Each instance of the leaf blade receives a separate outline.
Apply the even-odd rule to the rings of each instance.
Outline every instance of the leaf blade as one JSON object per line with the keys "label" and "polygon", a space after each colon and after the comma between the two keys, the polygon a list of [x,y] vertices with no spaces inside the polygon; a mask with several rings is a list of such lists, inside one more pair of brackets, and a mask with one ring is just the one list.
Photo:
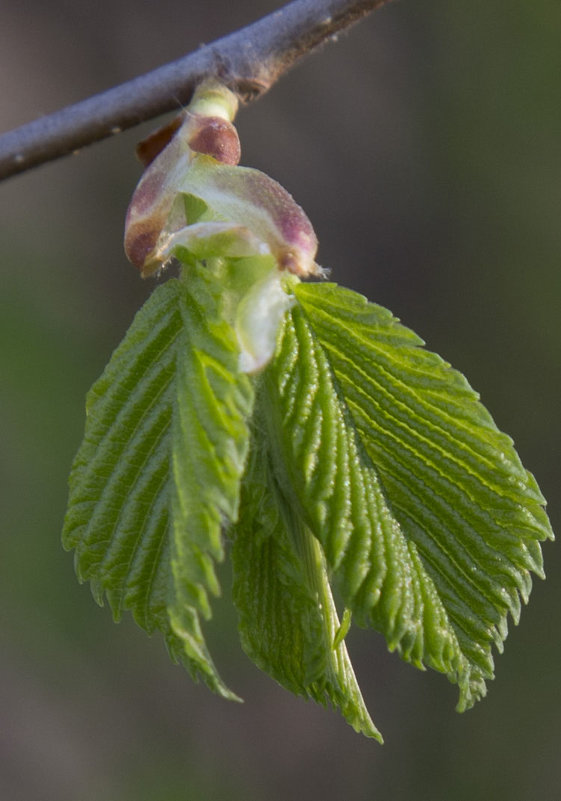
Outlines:
{"label": "leaf blade", "polygon": [[[221,525],[237,514],[239,486],[247,452],[248,432],[245,419],[251,412],[252,393],[248,378],[237,373],[237,353],[234,334],[222,320],[220,309],[220,288],[201,267],[191,267],[187,281],[171,280],[157,289],[139,312],[106,369],[88,395],[86,434],[71,471],[69,504],[63,532],[63,547],[75,550],[76,571],[81,581],[89,580],[98,603],[106,597],[117,621],[127,609],[148,633],[161,630],[173,660],[182,662],[195,678],[203,678],[212,689],[225,697],[235,698],[221,680],[207,650],[198,615],[211,616],[207,594],[219,592],[212,562],[222,558]],[[222,377],[218,386],[194,380],[206,376],[209,358]],[[214,432],[215,448],[211,453],[206,449],[209,431]],[[198,347],[204,341],[206,351]]]}
{"label": "leaf blade", "polygon": [[[404,533],[413,571],[431,597],[439,599],[460,654],[450,677],[460,683],[460,708],[465,708],[484,693],[484,680],[493,675],[492,643],[501,648],[506,634],[508,612],[517,621],[521,599],[526,601],[531,587],[530,571],[541,574],[541,555],[538,542],[552,536],[536,481],[523,468],[508,437],[501,434],[465,379],[437,356],[421,348],[421,339],[398,323],[387,310],[369,303],[361,296],[330,284],[299,284],[293,289],[309,324],[325,352],[359,436],[377,472],[392,513]],[[379,615],[375,606],[372,611],[372,623],[387,634],[388,612]],[[422,661],[432,662],[433,650],[424,643],[409,653],[422,653]],[[394,644],[407,659],[407,637]],[[425,635],[426,622],[418,633]]]}
{"label": "leaf blade", "polygon": [[[421,569],[413,546],[407,543],[384,493],[376,470],[362,444],[338,388],[326,354],[301,309],[295,307],[285,324],[275,360],[267,372],[268,437],[272,445],[275,471],[291,504],[303,518],[324,549],[328,566],[347,606],[360,625],[371,625],[373,616],[379,615],[383,621],[380,625],[392,650],[399,647],[407,658],[422,668],[423,647],[421,633],[433,644],[429,664],[444,672],[465,672],[465,663],[459,654],[455,636],[446,625],[446,614],[427,575],[416,576]],[[423,631],[419,622],[426,609],[430,609]]]}

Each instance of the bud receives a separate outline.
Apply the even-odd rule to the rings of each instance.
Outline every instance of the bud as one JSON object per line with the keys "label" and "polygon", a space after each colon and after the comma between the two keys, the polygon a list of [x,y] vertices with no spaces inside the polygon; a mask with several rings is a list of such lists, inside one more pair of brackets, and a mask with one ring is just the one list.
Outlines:
{"label": "bud", "polygon": [[[140,157],[149,164],[130,202],[125,225],[125,249],[127,256],[139,269],[144,278],[163,266],[178,245],[195,247],[200,253],[202,240],[208,236],[208,251],[216,246],[215,256],[263,255],[271,253],[280,272],[290,273],[300,277],[323,274],[315,262],[317,239],[311,223],[302,209],[282,186],[258,170],[238,166],[240,147],[238,135],[231,121],[237,107],[237,98],[223,86],[210,81],[197,90],[187,111],[179,118],[153,134],[139,148]],[[184,195],[191,195],[203,201],[208,209],[205,219],[213,222],[200,223],[196,232],[188,230],[194,221],[186,219]]]}

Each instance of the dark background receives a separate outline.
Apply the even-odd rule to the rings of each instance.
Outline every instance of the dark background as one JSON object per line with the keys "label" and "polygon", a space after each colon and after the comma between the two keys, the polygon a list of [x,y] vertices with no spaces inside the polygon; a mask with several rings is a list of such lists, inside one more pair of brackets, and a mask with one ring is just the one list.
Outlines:
{"label": "dark background", "polygon": [[[117,627],[75,580],[71,558],[59,546],[69,466],[83,434],[83,397],[153,286],[139,278],[122,253],[122,218],[140,172],[132,148],[155,122],[0,185],[1,488],[0,613],[0,798],[9,801],[309,801],[464,801],[559,799],[561,728],[559,550],[554,544],[544,546],[548,582],[538,582],[519,626],[512,629],[487,698],[464,716],[455,713],[456,691],[441,675],[419,672],[388,653],[379,634],[358,632],[349,645],[369,707],[387,742],[383,748],[355,734],[337,714],[292,697],[249,664],[237,645],[225,568],[224,595],[210,633],[211,647],[226,681],[247,700],[242,706],[221,701],[169,662],[161,640],[148,638],[128,619]],[[468,377],[502,428],[513,436],[525,465],[534,472],[547,498],[554,528],[559,529],[561,300],[561,4],[552,0],[430,0],[390,4],[288,75],[267,96],[238,115],[244,164],[262,168],[288,188],[312,219],[320,240],[319,259],[336,280],[387,306]],[[167,62],[276,8],[276,1],[150,0],[4,0],[0,12],[0,129],[8,129]]]}

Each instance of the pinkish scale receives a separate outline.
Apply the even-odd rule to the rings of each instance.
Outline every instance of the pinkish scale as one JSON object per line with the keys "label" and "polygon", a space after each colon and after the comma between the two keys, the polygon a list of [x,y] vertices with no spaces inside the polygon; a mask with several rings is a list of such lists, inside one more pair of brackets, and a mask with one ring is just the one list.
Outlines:
{"label": "pinkish scale", "polygon": [[225,165],[216,165],[212,167],[201,157],[194,160],[181,187],[181,191],[201,197],[209,206],[226,219],[247,227],[270,248],[280,267],[301,276],[321,274],[321,270],[314,262],[317,246],[317,239],[311,223],[302,209],[282,186],[258,170],[242,167],[231,168]]}

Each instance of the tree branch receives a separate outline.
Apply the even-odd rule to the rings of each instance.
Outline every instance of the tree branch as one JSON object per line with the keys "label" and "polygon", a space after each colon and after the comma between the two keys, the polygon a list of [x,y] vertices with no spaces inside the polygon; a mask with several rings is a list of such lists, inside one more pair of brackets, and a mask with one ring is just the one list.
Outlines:
{"label": "tree branch", "polygon": [[0,136],[0,180],[46,162],[75,152],[81,148],[169,111],[188,104],[196,86],[205,77],[215,76],[237,94],[243,103],[257,99],[303,56],[309,53],[389,0],[295,0],[277,11],[242,29],[160,68],[73,105],[24,125]]}

